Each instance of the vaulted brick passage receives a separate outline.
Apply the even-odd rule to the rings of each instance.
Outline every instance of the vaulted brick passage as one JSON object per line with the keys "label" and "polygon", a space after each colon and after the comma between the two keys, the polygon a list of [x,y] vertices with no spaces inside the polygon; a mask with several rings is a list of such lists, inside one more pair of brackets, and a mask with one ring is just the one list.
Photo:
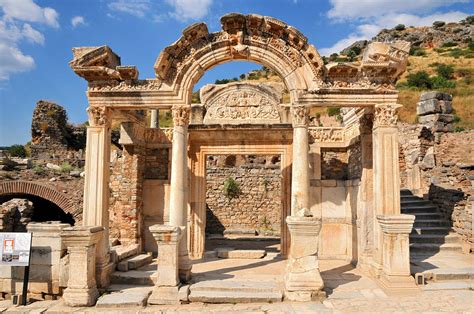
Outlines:
{"label": "vaulted brick passage", "polygon": [[73,225],[75,221],[73,215],[76,211],[76,209],[72,202],[63,194],[45,185],[27,181],[9,181],[0,183],[0,204],[1,204],[14,198],[23,198],[32,201],[34,206],[34,212],[32,217],[32,221],[42,222],[43,221],[50,221],[54,220],[69,223]]}

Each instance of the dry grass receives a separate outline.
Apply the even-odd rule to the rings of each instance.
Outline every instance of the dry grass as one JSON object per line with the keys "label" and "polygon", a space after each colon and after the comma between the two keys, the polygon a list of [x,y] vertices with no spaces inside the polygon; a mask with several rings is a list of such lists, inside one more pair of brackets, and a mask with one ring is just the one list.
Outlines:
{"label": "dry grass", "polygon": [[[407,70],[401,77],[400,82],[406,81],[408,74],[420,71],[425,71],[431,75],[436,75],[436,67],[431,65],[438,63],[443,64],[453,65],[455,70],[456,88],[452,89],[446,89],[441,91],[449,93],[453,95],[453,107],[455,111],[455,115],[461,119],[455,126],[467,129],[474,129],[474,88],[468,76],[460,77],[459,70],[463,69],[463,72],[470,71],[471,76],[474,72],[474,59],[462,57],[456,58],[448,56],[442,55],[433,50],[426,50],[427,56],[410,56]],[[405,106],[399,110],[399,116],[401,121],[411,123],[416,123],[416,105],[423,90],[405,89],[401,89],[399,95],[399,103]]]}

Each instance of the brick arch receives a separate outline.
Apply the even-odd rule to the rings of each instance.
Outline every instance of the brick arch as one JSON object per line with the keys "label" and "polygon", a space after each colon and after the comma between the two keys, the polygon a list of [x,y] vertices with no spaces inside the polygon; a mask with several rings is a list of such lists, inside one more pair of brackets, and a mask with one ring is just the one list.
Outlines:
{"label": "brick arch", "polygon": [[76,210],[74,205],[68,197],[54,189],[43,184],[31,182],[32,181],[8,181],[6,182],[0,182],[0,196],[7,195],[12,195],[23,194],[36,196],[52,202],[60,208],[66,213],[73,215]]}

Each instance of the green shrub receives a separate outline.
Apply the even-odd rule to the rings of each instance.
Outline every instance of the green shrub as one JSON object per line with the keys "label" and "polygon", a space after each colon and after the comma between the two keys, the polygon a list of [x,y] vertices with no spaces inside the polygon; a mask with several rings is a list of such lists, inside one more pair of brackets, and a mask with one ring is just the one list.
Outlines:
{"label": "green shrub", "polygon": [[453,47],[458,45],[457,43],[453,42],[449,41],[451,42],[446,42],[441,45],[442,48],[446,48]]}
{"label": "green shrub", "polygon": [[431,78],[430,79],[432,83],[432,87],[430,88],[436,89],[456,88],[456,82],[451,80],[446,79],[445,77],[440,76],[436,76]]}
{"label": "green shrub", "polygon": [[415,73],[409,74],[407,80],[407,84],[409,87],[413,87],[431,89],[432,87],[432,82],[427,72],[425,71],[420,71]]}
{"label": "green shrub", "polygon": [[448,80],[452,79],[453,77],[454,69],[453,65],[439,64],[436,69],[438,76],[442,77]]}
{"label": "green shrub", "polygon": [[469,42],[468,47],[469,50],[474,51],[474,42],[470,41],[472,42]]}
{"label": "green shrub", "polygon": [[223,192],[225,196],[229,199],[235,198],[239,196],[240,190],[239,185],[232,177],[228,177],[224,182],[224,187]]}
{"label": "green shrub", "polygon": [[426,56],[426,51],[423,49],[419,47],[411,47],[409,54],[413,56]]}
{"label": "green shrub", "polygon": [[457,124],[458,123],[462,120],[461,119],[458,115],[454,114],[453,117],[453,123]]}
{"label": "green shrub", "polygon": [[438,28],[444,26],[446,23],[443,21],[436,21],[434,22],[433,23],[433,27]]}
{"label": "green shrub", "polygon": [[45,169],[41,166],[40,165],[36,165],[33,169],[34,173],[35,173],[39,175],[41,175],[45,173]]}
{"label": "green shrub", "polygon": [[326,109],[328,116],[333,116],[340,115],[340,108],[336,107],[329,107]]}
{"label": "green shrub", "polygon": [[64,162],[61,166],[60,168],[60,172],[64,173],[68,173],[73,170],[73,168],[68,162]]}
{"label": "green shrub", "polygon": [[25,147],[23,145],[15,144],[17,145],[12,145],[8,150],[10,156],[15,157],[25,158],[27,154]]}
{"label": "green shrub", "polygon": [[465,128],[457,126],[454,128],[454,132],[461,132],[465,131]]}
{"label": "green shrub", "polygon": [[402,31],[406,29],[404,28],[406,28],[404,24],[399,24],[393,28],[398,31]]}

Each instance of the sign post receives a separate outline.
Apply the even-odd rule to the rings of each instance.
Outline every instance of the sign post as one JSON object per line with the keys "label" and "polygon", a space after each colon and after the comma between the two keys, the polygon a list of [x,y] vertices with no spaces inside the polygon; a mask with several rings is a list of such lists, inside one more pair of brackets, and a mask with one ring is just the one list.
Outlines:
{"label": "sign post", "polygon": [[31,257],[31,247],[32,233],[27,233],[14,232],[10,233],[0,233],[0,252],[1,256],[0,265],[13,267],[14,266],[24,266],[24,280],[23,284],[21,304],[26,306],[29,275],[29,268]]}

